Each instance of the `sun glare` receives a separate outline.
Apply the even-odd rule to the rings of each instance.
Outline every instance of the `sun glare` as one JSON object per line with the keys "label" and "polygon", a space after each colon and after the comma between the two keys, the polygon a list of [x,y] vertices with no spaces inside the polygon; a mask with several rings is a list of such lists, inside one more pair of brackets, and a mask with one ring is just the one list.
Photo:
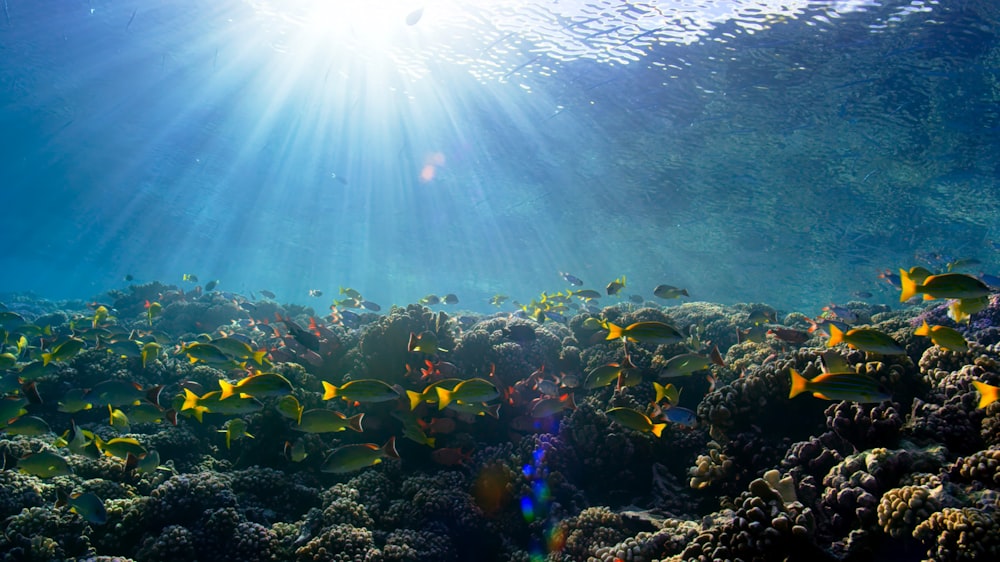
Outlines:
{"label": "sun glare", "polygon": [[332,42],[347,42],[370,48],[385,48],[398,46],[410,40],[407,32],[423,19],[424,9],[421,4],[409,0],[383,1],[349,0],[345,1],[325,0],[311,1],[303,12],[303,28],[316,39],[326,39]]}

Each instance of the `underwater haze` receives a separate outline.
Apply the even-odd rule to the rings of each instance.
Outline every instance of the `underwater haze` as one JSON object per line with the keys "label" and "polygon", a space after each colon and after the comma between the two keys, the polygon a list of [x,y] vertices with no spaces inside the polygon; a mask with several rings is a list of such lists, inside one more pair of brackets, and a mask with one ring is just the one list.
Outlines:
{"label": "underwater haze", "polygon": [[976,258],[982,271],[996,273],[995,220],[1000,203],[997,9],[993,2],[754,1],[652,2],[423,2],[55,1],[5,0],[0,29],[0,178],[5,200],[2,292],[30,292],[50,298],[89,298],[133,280],[179,283],[184,273],[221,281],[220,288],[247,293],[266,287],[288,302],[315,304],[309,289],[336,295],[338,287],[357,287],[374,302],[405,304],[430,293],[456,293],[470,310],[489,310],[489,296],[500,293],[525,301],[541,292],[568,288],[558,272],[570,272],[595,290],[626,274],[626,291],[649,298],[659,283],[688,288],[693,301],[769,303],[782,309],[812,309],[871,292],[873,302],[894,302],[894,289],[877,278],[884,270]]}
{"label": "underwater haze", "polygon": [[0,0],[0,235],[0,562],[703,562],[1000,561],[1000,1],[748,0],[404,0]]}

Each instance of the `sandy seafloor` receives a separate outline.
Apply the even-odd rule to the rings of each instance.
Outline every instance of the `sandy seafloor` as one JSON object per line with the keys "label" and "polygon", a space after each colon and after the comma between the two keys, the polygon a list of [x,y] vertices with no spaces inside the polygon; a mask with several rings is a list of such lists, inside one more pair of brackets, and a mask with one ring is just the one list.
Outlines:
{"label": "sandy seafloor", "polygon": [[[5,408],[21,402],[24,414],[42,419],[52,433],[0,434],[5,470],[0,471],[0,555],[5,560],[334,560],[383,561],[548,560],[990,560],[1000,555],[1000,433],[1000,404],[982,408],[974,381],[1000,386],[1000,297],[961,326],[949,320],[943,300],[905,307],[848,303],[856,326],[870,326],[896,339],[905,355],[869,354],[840,345],[834,348],[855,371],[875,377],[891,394],[891,400],[873,404],[822,400],[806,393],[789,400],[790,369],[816,377],[827,339],[815,332],[802,343],[789,343],[770,334],[737,344],[737,331],[810,327],[804,314],[782,312],[764,325],[750,321],[771,309],[763,304],[736,305],[627,303],[567,314],[567,324],[519,318],[508,307],[490,315],[461,314],[459,307],[412,305],[333,319],[327,311],[223,292],[196,292],[150,282],[110,293],[102,301],[110,315],[95,321],[94,303],[54,302],[28,295],[4,295],[5,350],[15,358],[4,373]],[[331,408],[351,417],[364,412],[363,432],[303,433],[278,405],[279,396],[264,396],[244,413],[221,414],[208,407],[200,423],[183,405],[184,387],[204,394],[218,389],[218,380],[240,381],[247,373],[190,360],[178,345],[221,336],[220,329],[270,353],[263,370],[282,374],[304,410]],[[403,390],[422,391],[433,379],[487,377],[500,390],[498,418],[422,404],[411,412],[406,397],[382,402],[323,400],[323,384],[375,378]],[[605,413],[618,406],[653,414],[654,382],[666,360],[681,353],[705,353],[717,344],[726,364],[670,380],[681,392],[678,406],[697,413],[694,428],[668,422],[660,436],[614,422]],[[88,391],[107,381],[134,383],[144,390],[163,384],[155,407],[161,419],[113,425],[107,401]],[[590,317],[625,326],[640,321],[668,322],[689,337],[672,344],[627,343],[606,340]],[[344,474],[326,472],[330,452],[346,444],[384,445],[393,436],[399,457]],[[130,436],[140,443],[139,458],[156,451],[161,466],[127,467],[124,459],[87,442]],[[605,364],[633,363],[636,386],[584,389],[587,374]],[[947,351],[913,332],[924,321],[957,328],[969,342],[965,352]],[[69,469],[44,478],[18,467],[24,458],[44,450],[64,458]],[[100,498],[107,515],[56,505],[58,494],[90,493]],[[82,350],[42,367],[36,362],[72,334],[85,342]],[[437,355],[407,350],[411,332],[437,341]],[[318,336],[315,351],[302,344],[277,315]],[[110,409],[139,420],[141,408],[128,399]],[[162,348],[144,361],[134,350],[153,340]],[[226,441],[232,418],[245,420],[245,432],[231,432]],[[146,302],[160,303],[160,313],[149,315]],[[547,397],[551,412],[532,410]],[[135,398],[149,415],[150,399]],[[93,407],[68,413],[83,401]]]}

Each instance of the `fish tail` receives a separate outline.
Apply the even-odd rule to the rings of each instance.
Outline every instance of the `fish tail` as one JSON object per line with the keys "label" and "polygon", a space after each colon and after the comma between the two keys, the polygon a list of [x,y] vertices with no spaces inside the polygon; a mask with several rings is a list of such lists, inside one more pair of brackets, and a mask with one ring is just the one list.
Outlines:
{"label": "fish tail", "polygon": [[263,362],[267,354],[267,349],[262,349],[253,353],[253,357],[256,364],[263,365]]}
{"label": "fish tail", "polygon": [[711,351],[710,356],[711,362],[718,366],[725,368],[726,366],[725,362],[718,347],[718,345],[714,345]]}
{"label": "fish tail", "polygon": [[491,405],[486,408],[485,413],[496,419],[499,419],[499,410],[502,404],[498,403]]}
{"label": "fish tail", "polygon": [[905,302],[914,296],[917,291],[916,283],[911,278],[906,270],[900,269],[900,281],[901,287],[900,302]]}
{"label": "fish tail", "polygon": [[980,409],[985,408],[994,402],[998,400],[998,392],[1000,388],[977,381],[973,381],[972,383],[981,395],[980,401],[978,407]]}
{"label": "fish tail", "polygon": [[51,361],[53,357],[53,353],[43,353],[42,356],[43,362],[43,366],[47,366]]}
{"label": "fish tail", "polygon": [[190,389],[184,388],[185,398],[181,410],[185,410],[195,408],[197,407],[198,399],[199,399],[198,395],[191,391]]}
{"label": "fish tail", "polygon": [[807,387],[808,379],[805,378],[794,369],[790,369],[791,379],[791,388],[789,398],[793,398],[799,394],[807,391]]}
{"label": "fish tail", "polygon": [[623,328],[609,321],[607,321],[605,327],[609,332],[606,338],[608,340],[614,340],[619,339],[623,337]]}
{"label": "fish tail", "polygon": [[114,412],[112,407],[111,404],[108,404],[109,416],[109,425],[114,426]]}
{"label": "fish tail", "polygon": [[662,431],[668,425],[665,423],[656,423],[652,425],[652,432],[657,438],[661,437]]}
{"label": "fish tail", "polygon": [[439,386],[436,386],[435,390],[438,396],[438,402],[439,410],[445,409],[452,400],[452,392]]}
{"label": "fish tail", "polygon": [[830,338],[827,343],[827,347],[832,347],[844,341],[843,340],[844,332],[837,327],[836,325],[831,323],[829,333],[830,331]]}
{"label": "fish tail", "polygon": [[562,402],[564,409],[568,409],[575,410],[577,406],[575,400],[575,396],[573,393],[569,393],[566,398],[560,398],[560,402]]}
{"label": "fish tail", "polygon": [[391,436],[386,443],[382,448],[383,453],[389,458],[398,459],[400,458],[398,453],[395,447],[395,436]]}
{"label": "fish tail", "polygon": [[163,385],[156,385],[146,390],[146,399],[155,406],[159,407],[159,397],[164,387]]}
{"label": "fish tail", "polygon": [[658,403],[666,397],[666,387],[655,381],[653,381],[653,385],[656,393],[655,402]]}
{"label": "fish tail", "polygon": [[322,383],[324,390],[323,400],[329,400],[338,396],[338,388],[334,385],[326,381],[322,381]]}
{"label": "fish tail", "polygon": [[406,393],[409,400],[410,406],[411,411],[415,410],[420,403],[422,398],[422,393],[417,392],[412,390],[406,390]]}
{"label": "fish tail", "polygon": [[224,400],[232,395],[235,387],[230,383],[224,380],[219,379],[219,384],[221,388],[220,400]]}
{"label": "fish tail", "polygon": [[357,432],[363,432],[362,421],[365,413],[360,413],[356,415],[348,418],[349,428]]}
{"label": "fish tail", "polygon": [[914,335],[923,336],[930,336],[930,328],[929,324],[925,320],[921,326],[914,331]]}
{"label": "fish tail", "polygon": [[425,443],[429,446],[433,448],[435,447],[436,439],[437,438],[431,437],[427,437]]}

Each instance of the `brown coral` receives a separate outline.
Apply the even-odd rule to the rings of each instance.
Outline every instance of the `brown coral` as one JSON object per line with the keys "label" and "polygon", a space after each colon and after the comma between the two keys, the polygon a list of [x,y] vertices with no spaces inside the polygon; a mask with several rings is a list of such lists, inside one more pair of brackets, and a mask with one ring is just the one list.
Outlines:
{"label": "brown coral", "polygon": [[[890,490],[883,495],[877,508],[878,524],[888,534],[894,538],[904,537],[912,533],[917,524],[925,520],[940,509],[941,505],[936,496],[936,492],[924,486],[905,486]],[[940,492],[939,486],[935,491]]]}

